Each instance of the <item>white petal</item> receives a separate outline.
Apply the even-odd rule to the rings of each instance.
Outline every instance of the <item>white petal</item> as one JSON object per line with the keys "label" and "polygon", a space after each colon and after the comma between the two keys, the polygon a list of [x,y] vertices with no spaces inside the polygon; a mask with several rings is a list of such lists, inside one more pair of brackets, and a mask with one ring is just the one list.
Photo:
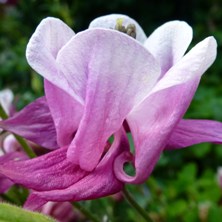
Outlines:
{"label": "white petal", "polygon": [[123,26],[125,27],[130,24],[134,24],[136,27],[136,38],[139,42],[144,43],[147,38],[143,30],[139,24],[133,19],[125,15],[119,14],[109,14],[111,15],[102,16],[95,19],[90,23],[89,28],[89,29],[94,28],[103,28],[114,29],[116,25],[117,21],[117,19],[123,19]]}
{"label": "white petal", "polygon": [[181,59],[188,47],[192,39],[192,29],[186,22],[178,21],[172,21],[164,24],[155,30],[148,38],[145,43],[145,47],[149,50],[160,63],[162,70],[162,75],[168,71],[175,63]]}

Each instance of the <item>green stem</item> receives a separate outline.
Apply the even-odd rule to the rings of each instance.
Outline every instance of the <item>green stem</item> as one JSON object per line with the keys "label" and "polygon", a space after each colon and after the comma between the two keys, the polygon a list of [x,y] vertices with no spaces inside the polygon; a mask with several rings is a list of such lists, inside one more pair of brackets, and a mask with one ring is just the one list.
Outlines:
{"label": "green stem", "polygon": [[36,156],[36,155],[32,149],[25,140],[21,137],[15,134],[13,134],[16,139],[22,147],[26,154],[31,158],[37,157]]}
{"label": "green stem", "polygon": [[[12,135],[14,135],[16,139],[22,147],[26,154],[31,158],[37,157],[36,156],[36,155],[32,149],[23,138],[15,134]],[[5,111],[1,105],[0,103],[0,117],[3,119],[7,119],[8,117],[8,116]]]}
{"label": "green stem", "polygon": [[1,104],[0,105],[0,117],[3,119],[7,119],[8,117],[8,116],[3,108]]}
{"label": "green stem", "polygon": [[141,207],[133,198],[125,188],[124,188],[122,192],[125,198],[136,211],[145,219],[145,221],[149,222],[153,222],[153,221],[149,216],[146,211],[142,208]]}
{"label": "green stem", "polygon": [[72,203],[75,208],[77,209],[84,215],[93,222],[100,222],[100,220],[99,220],[93,215],[85,208],[79,203],[78,202],[74,202]]}

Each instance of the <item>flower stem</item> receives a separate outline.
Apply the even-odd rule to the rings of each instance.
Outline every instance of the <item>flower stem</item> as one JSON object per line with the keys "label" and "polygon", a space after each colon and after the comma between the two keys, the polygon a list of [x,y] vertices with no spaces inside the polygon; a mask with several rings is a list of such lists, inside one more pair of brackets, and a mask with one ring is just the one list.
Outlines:
{"label": "flower stem", "polygon": [[7,119],[8,117],[8,116],[3,108],[1,104],[0,105],[0,117],[3,119]]}
{"label": "flower stem", "polygon": [[142,208],[141,207],[133,198],[125,188],[124,188],[122,192],[125,198],[136,211],[145,219],[145,221],[149,222],[153,222],[153,221],[149,216],[146,211]]}
{"label": "flower stem", "polygon": [[93,222],[100,222],[100,220],[99,220],[85,208],[79,203],[78,202],[74,202],[72,203],[75,208],[77,209],[84,215]]}
{"label": "flower stem", "polygon": [[31,158],[37,157],[36,156],[36,155],[32,149],[25,140],[21,137],[15,134],[13,134],[16,139],[22,147],[26,154]]}
{"label": "flower stem", "polygon": [[[13,134],[16,139],[22,147],[26,154],[31,158],[37,157],[36,156],[36,155],[32,149],[23,138],[15,134]],[[7,119],[8,117],[8,116],[5,111],[1,105],[0,103],[0,117],[3,119]]]}

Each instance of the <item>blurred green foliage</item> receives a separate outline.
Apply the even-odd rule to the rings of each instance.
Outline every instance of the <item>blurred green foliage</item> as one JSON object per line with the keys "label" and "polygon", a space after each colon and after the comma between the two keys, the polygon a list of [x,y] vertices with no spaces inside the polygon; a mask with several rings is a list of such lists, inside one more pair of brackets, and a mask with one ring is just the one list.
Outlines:
{"label": "blurred green foliage", "polygon": [[[218,43],[218,55],[216,61],[203,77],[193,101],[186,115],[187,118],[203,118],[214,119],[222,121],[222,94],[221,79],[222,65],[221,61],[222,37],[222,2],[218,0],[173,0],[169,1],[159,0],[152,1],[140,0],[116,0],[110,1],[92,0],[44,0],[40,1],[34,0],[18,0],[11,4],[0,4],[0,89],[8,87],[12,89],[16,95],[16,101],[19,108],[43,94],[43,86],[41,77],[34,72],[27,64],[25,56],[25,50],[28,40],[40,21],[47,16],[59,17],[77,32],[86,29],[91,20],[101,15],[112,13],[121,13],[129,15],[138,21],[148,35],[157,27],[167,21],[177,19],[186,21],[193,27],[194,35],[192,46],[209,35],[214,35]],[[222,147],[218,145],[200,144],[184,150],[165,152],[162,156],[152,175],[146,183],[142,185],[128,187],[136,199],[150,214],[156,222],[175,221],[191,222],[196,221],[207,222],[218,222],[222,216],[222,202],[221,189],[218,185],[216,175],[217,169],[222,163]],[[101,218],[106,216],[111,219],[103,221],[143,221],[121,197],[107,198],[81,203]]]}

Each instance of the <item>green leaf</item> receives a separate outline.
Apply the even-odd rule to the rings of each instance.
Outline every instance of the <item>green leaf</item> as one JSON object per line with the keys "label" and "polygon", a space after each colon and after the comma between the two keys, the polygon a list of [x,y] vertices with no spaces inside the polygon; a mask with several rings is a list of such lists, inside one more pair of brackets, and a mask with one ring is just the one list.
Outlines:
{"label": "green leaf", "polygon": [[54,219],[50,218],[49,217],[42,214],[26,210],[23,209],[16,206],[4,203],[0,203],[0,222],[31,222],[29,221],[36,222],[56,222]]}
{"label": "green leaf", "polygon": [[177,216],[183,215],[186,211],[188,207],[187,203],[186,201],[182,199],[178,199],[167,206],[167,212],[170,218],[173,218]]}
{"label": "green leaf", "polygon": [[209,210],[208,215],[208,220],[206,221],[211,222],[216,222],[221,221],[222,213],[222,208],[216,205],[212,205]]}
{"label": "green leaf", "polygon": [[201,143],[203,144],[198,144],[193,146],[192,149],[192,150],[194,154],[197,158],[202,158],[207,155],[210,151],[210,150],[212,147],[210,143]]}

